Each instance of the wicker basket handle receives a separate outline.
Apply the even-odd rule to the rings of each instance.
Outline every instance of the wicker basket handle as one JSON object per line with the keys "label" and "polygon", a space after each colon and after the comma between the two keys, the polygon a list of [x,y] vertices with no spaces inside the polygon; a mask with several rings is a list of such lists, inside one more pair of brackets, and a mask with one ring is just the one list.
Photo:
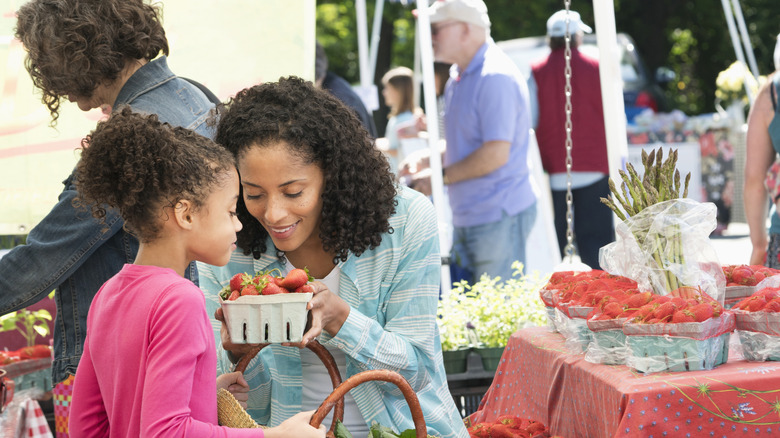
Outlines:
{"label": "wicker basket handle", "polygon": [[[326,398],[314,414],[310,422],[313,427],[318,428],[325,417],[336,404],[338,410],[338,402],[343,403],[344,397],[349,390],[367,381],[378,380],[392,383],[399,387],[409,405],[414,423],[417,438],[427,438],[427,430],[421,407],[418,399],[414,391],[406,380],[396,371],[384,370],[372,370],[364,371],[354,375],[335,388],[333,392]],[[333,427],[331,427],[331,431],[327,436],[332,436]]]}
{"label": "wicker basket handle", "polygon": [[[316,354],[319,359],[323,362],[330,376],[334,392],[342,383],[342,379],[340,373],[333,357],[330,352],[315,339],[307,343],[306,347]],[[264,348],[269,344],[260,344],[252,349],[239,359],[234,370],[244,373],[250,361]],[[335,404],[333,421],[330,428],[330,435],[333,436],[337,419],[343,422],[344,408],[344,400],[342,396]],[[318,421],[317,426],[318,428],[324,418],[324,416]]]}

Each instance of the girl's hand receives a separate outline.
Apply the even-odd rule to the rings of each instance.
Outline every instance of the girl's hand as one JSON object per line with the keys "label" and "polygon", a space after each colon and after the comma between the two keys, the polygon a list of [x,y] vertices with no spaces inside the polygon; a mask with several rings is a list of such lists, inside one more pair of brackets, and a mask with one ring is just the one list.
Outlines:
{"label": "girl's hand", "polygon": [[241,372],[234,372],[223,374],[217,377],[217,391],[221,388],[228,390],[245,410],[247,406],[249,387]]}
{"label": "girl's hand", "polygon": [[336,294],[332,292],[321,282],[313,282],[314,294],[306,309],[311,311],[311,325],[308,331],[304,335],[301,343],[304,347],[308,342],[321,334],[323,330],[333,336],[337,334],[343,324],[346,320],[350,312],[350,308],[348,304]]}
{"label": "girl's hand", "polygon": [[326,429],[324,425],[320,425],[317,429],[308,424],[315,411],[308,411],[299,413],[292,417],[286,420],[276,427],[264,429],[265,438],[286,438],[290,437],[311,438],[324,438],[326,435]]}

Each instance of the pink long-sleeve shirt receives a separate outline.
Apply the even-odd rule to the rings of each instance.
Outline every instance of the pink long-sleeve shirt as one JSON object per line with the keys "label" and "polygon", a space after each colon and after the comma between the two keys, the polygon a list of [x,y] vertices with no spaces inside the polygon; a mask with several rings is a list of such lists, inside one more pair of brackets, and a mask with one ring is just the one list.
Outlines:
{"label": "pink long-sleeve shirt", "polygon": [[87,321],[87,335],[83,354],[75,377],[69,424],[71,437],[263,437],[261,429],[231,429],[217,425],[216,382],[216,350],[212,329],[206,312],[203,292],[191,282],[167,268],[127,264],[99,290],[91,305]]}

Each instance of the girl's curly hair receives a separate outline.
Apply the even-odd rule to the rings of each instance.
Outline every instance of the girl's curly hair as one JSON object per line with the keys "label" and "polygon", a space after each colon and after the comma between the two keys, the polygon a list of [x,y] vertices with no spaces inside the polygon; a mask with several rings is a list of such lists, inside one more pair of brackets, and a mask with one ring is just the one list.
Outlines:
{"label": "girl's curly hair", "polygon": [[125,222],[125,229],[143,242],[154,241],[161,229],[161,214],[164,207],[174,207],[179,200],[186,199],[192,202],[196,209],[202,207],[210,193],[227,179],[227,172],[236,169],[233,155],[207,138],[187,129],[160,122],[156,115],[142,115],[135,113],[129,107],[125,107],[105,121],[99,123],[94,131],[82,141],[82,156],[77,165],[77,187],[78,195],[74,202],[81,205],[89,205],[93,215],[100,220],[106,216],[106,208],[116,208]]}
{"label": "girl's curly hair", "polygon": [[153,60],[161,52],[167,55],[169,50],[159,8],[140,0],[32,0],[19,8],[15,36],[21,41],[27,52],[25,65],[36,87],[42,90],[42,101],[50,110],[53,126],[58,118],[61,98],[69,94],[91,97],[97,86],[115,81],[128,60],[137,59]]}
{"label": "girl's curly hair", "polygon": [[[396,189],[388,162],[382,153],[374,147],[372,140],[353,111],[332,95],[297,77],[290,77],[244,89],[217,110],[218,121],[215,141],[229,150],[239,161],[250,148],[274,146],[282,142],[289,146],[291,153],[321,168],[325,177],[320,235],[324,249],[335,253],[334,263],[346,260],[349,252],[358,255],[381,244],[383,233],[392,232],[389,222],[397,203],[395,199]],[[249,212],[241,196],[236,209],[244,228],[238,233],[238,245],[247,255],[251,252],[256,259],[267,251],[266,240],[268,233]]]}

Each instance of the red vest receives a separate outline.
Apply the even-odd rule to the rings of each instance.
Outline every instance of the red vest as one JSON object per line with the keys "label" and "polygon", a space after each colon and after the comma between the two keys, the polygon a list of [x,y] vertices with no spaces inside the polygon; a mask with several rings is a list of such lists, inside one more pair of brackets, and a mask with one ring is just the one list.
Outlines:
{"label": "red vest", "polygon": [[[572,109],[572,171],[609,173],[605,130],[598,61],[584,55],[575,49],[572,53],[571,63]],[[554,51],[546,58],[532,64],[532,73],[537,86],[538,108],[539,117],[536,132],[543,168],[549,173],[566,173],[566,156],[565,143],[566,139],[565,88],[564,70],[565,66],[564,49],[559,49]]]}

